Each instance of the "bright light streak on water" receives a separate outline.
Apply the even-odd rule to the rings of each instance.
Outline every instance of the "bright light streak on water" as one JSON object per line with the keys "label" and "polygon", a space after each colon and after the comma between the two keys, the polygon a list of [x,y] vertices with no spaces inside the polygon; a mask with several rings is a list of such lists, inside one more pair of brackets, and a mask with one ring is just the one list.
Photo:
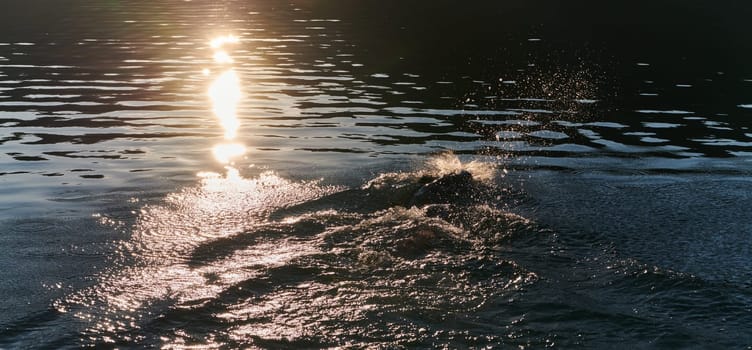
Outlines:
{"label": "bright light streak on water", "polygon": [[230,69],[223,73],[213,81],[209,89],[209,95],[211,99],[214,114],[219,120],[221,125],[225,131],[224,136],[225,140],[231,140],[236,138],[240,123],[237,114],[237,107],[241,97],[240,86],[240,82],[237,75],[234,70]]}
{"label": "bright light streak on water", "polygon": [[239,39],[236,36],[232,35],[226,35],[224,36],[220,36],[215,38],[210,41],[210,46],[215,49],[217,49],[228,43],[232,44],[237,43],[238,43]]}
{"label": "bright light streak on water", "polygon": [[[209,88],[209,95],[212,105],[212,109],[215,115],[219,120],[221,125],[224,130],[224,138],[228,141],[234,140],[237,136],[240,123],[237,113],[238,105],[241,99],[240,79],[234,69],[229,69],[220,74],[211,84]],[[240,143],[235,142],[233,143],[223,143],[216,145],[213,149],[213,154],[216,160],[223,164],[228,164],[234,159],[244,155],[246,151],[246,147]],[[231,63],[232,59],[226,52],[218,49],[227,44],[237,43],[239,41],[235,36],[229,35],[216,38],[212,40],[210,46],[217,50],[214,56],[216,63]],[[209,71],[204,69],[204,75],[208,75]]]}
{"label": "bright light streak on water", "polygon": [[223,164],[228,164],[233,160],[245,154],[247,148],[243,145],[238,143],[223,143],[215,146],[212,151],[214,156],[216,160]]}
{"label": "bright light streak on water", "polygon": [[225,64],[233,63],[234,61],[230,56],[230,55],[223,51],[216,51],[213,57],[216,63]]}

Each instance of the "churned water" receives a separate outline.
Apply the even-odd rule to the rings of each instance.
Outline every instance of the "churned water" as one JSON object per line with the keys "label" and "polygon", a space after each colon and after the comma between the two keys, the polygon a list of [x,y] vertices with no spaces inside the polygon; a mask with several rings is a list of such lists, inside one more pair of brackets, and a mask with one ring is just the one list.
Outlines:
{"label": "churned water", "polygon": [[749,4],[714,5],[690,1],[611,3],[396,1],[12,1],[0,6],[0,348],[430,348],[751,348],[752,340],[752,78]]}

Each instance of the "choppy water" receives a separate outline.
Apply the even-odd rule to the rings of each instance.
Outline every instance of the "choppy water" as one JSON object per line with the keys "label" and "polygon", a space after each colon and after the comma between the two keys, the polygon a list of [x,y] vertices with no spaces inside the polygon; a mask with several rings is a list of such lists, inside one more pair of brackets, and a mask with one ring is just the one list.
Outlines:
{"label": "choppy water", "polygon": [[752,135],[752,72],[748,5],[722,6],[670,1],[659,4],[456,3],[452,2],[238,1],[8,1],[0,7],[0,348],[146,347],[185,348],[750,348],[752,344]]}

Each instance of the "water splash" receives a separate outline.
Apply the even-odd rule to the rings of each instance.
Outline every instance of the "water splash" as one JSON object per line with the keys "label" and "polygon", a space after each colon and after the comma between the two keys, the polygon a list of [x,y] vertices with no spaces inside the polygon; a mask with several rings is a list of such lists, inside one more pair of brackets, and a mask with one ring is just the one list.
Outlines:
{"label": "water splash", "polygon": [[454,154],[450,152],[446,152],[429,159],[426,163],[427,168],[426,172],[430,175],[438,177],[446,175],[455,174],[465,171],[469,172],[476,181],[488,182],[495,178],[497,174],[497,168],[496,164],[474,160],[464,163]]}
{"label": "water splash", "polygon": [[450,152],[445,152],[427,159],[420,169],[410,172],[395,172],[383,173],[365,184],[362,188],[382,188],[386,186],[393,187],[401,187],[407,184],[435,179],[449,175],[458,174],[465,171],[471,174],[473,180],[484,183],[491,183],[498,173],[498,168],[497,164],[475,160],[463,163],[458,156]]}

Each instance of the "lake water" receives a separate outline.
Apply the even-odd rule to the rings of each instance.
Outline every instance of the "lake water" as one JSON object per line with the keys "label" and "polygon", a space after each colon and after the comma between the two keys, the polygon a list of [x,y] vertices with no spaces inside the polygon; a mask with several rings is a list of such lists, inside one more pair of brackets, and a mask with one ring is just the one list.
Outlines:
{"label": "lake water", "polygon": [[343,348],[752,348],[752,77],[751,4],[720,5],[691,1],[610,3],[397,1],[12,1],[0,6],[0,348]]}

